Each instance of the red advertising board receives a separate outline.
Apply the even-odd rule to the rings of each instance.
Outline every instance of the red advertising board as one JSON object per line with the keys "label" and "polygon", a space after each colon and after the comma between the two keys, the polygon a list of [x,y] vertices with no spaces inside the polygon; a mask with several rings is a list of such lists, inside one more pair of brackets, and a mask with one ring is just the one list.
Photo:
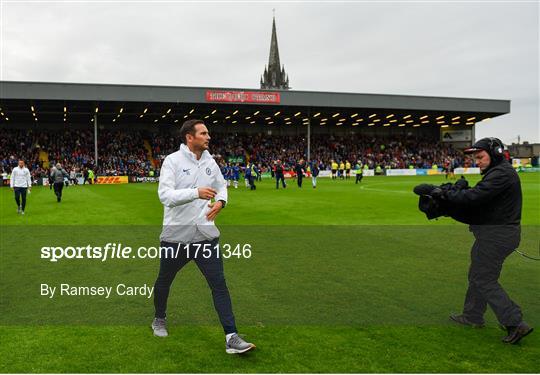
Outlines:
{"label": "red advertising board", "polygon": [[228,102],[251,103],[269,103],[276,104],[280,103],[280,92],[261,92],[239,91],[210,90],[206,90],[206,101],[211,102]]}

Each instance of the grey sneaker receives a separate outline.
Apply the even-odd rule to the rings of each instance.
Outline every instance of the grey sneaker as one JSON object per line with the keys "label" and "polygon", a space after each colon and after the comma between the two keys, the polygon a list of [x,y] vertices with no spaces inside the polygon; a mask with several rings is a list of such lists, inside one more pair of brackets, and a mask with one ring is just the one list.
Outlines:
{"label": "grey sneaker", "polygon": [[231,354],[240,354],[256,348],[254,344],[246,342],[246,341],[237,334],[234,334],[229,340],[226,344],[226,353]]}
{"label": "grey sneaker", "polygon": [[21,215],[25,215],[25,212],[23,211],[21,211]]}
{"label": "grey sneaker", "polygon": [[159,337],[167,337],[168,335],[166,324],[166,319],[164,318],[154,318],[151,327],[153,331],[154,336]]}
{"label": "grey sneaker", "polygon": [[17,213],[20,214],[21,212],[22,211],[20,206],[18,206],[18,208]]}

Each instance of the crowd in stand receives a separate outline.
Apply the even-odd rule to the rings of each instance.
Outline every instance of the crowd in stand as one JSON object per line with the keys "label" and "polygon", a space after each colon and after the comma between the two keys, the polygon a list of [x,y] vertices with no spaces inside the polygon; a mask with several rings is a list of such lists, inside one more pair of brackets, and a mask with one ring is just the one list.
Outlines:
{"label": "crowd in stand", "polygon": [[[0,172],[9,172],[17,164],[18,158],[24,158],[34,177],[45,177],[47,173],[40,158],[40,153],[47,153],[50,166],[60,162],[66,170],[81,173],[84,168],[92,167],[97,175],[118,175],[139,176],[158,175],[161,163],[166,156],[178,149],[180,142],[178,138],[170,134],[135,131],[124,132],[105,130],[100,130],[98,141],[98,167],[95,169],[93,132],[80,130],[60,131],[0,129]],[[354,164],[358,161],[370,168],[431,168],[434,164],[441,166],[453,163],[453,167],[464,166],[471,166],[469,159],[465,159],[462,153],[448,144],[417,137],[388,137],[312,135],[311,146],[311,158],[319,161],[321,169],[330,169],[331,161],[348,161]],[[271,168],[275,160],[281,160],[285,166],[293,166],[301,158],[306,158],[307,144],[305,137],[299,136],[268,136],[261,134],[251,135],[229,134],[221,134],[212,138],[210,151],[220,162],[249,159],[265,171]],[[151,150],[144,148],[146,139]]]}
{"label": "crowd in stand", "polygon": [[[68,172],[72,170],[82,174],[83,169],[95,166],[94,141],[93,132],[77,130],[59,131],[48,131],[0,129],[0,167],[3,171],[8,172],[17,165],[18,158],[23,158],[26,162],[34,177],[45,177],[48,172],[43,167],[43,160],[40,160],[40,153],[45,152],[48,156],[49,166],[60,162]],[[123,175],[146,176],[152,167],[142,136],[140,132],[114,132],[106,130],[101,130],[98,139],[98,164],[97,173],[101,175]]]}
{"label": "crowd in stand", "polygon": [[[357,135],[353,137],[314,135],[311,140],[311,158],[321,162],[321,169],[330,170],[331,160],[357,162],[372,168],[379,166],[383,168],[401,169],[410,167],[430,169],[434,164],[442,166],[452,161],[453,167],[464,166],[471,166],[469,159],[465,159],[463,153],[450,145],[423,138],[383,137],[370,137]],[[251,161],[265,169],[270,168],[275,160],[280,160],[287,166],[294,166],[299,159],[306,158],[307,142],[304,136],[283,136],[243,135],[234,134],[214,138],[211,142],[211,152],[220,159],[226,160],[244,158],[248,155]],[[164,137],[160,142],[156,142],[159,148],[154,147],[154,155],[159,155],[163,158],[178,148],[178,141],[171,137]]]}
{"label": "crowd in stand", "polygon": [[152,162],[149,157],[148,152],[144,147],[144,139],[141,132],[102,132],[98,142],[98,174],[105,175],[113,175],[146,176],[153,167]]}

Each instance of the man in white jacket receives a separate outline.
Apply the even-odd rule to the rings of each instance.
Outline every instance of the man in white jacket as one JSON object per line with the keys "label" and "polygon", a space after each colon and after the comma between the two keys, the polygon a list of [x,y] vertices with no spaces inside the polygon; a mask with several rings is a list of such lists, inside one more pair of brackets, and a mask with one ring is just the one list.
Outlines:
{"label": "man in white jacket", "polygon": [[222,258],[219,252],[219,231],[213,221],[227,203],[227,187],[219,167],[208,151],[210,136],[204,122],[200,120],[188,120],[183,125],[180,132],[183,143],[179,150],[167,156],[162,164],[159,180],[158,195],[164,207],[163,229],[160,238],[160,271],[154,286],[154,296],[155,316],[152,327],[155,336],[162,337],[168,336],[166,325],[166,308],[170,287],[176,275],[190,260],[194,260],[198,267],[205,277],[211,290],[215,308],[226,335],[226,352],[230,354],[243,353],[255,348],[253,344],[246,342],[238,335],[229,292],[225,281]]}
{"label": "man in white jacket", "polygon": [[32,181],[31,180],[31,176],[29,170],[25,166],[25,160],[19,159],[17,167],[13,168],[10,179],[10,187],[14,190],[15,196],[15,200],[17,204],[18,208],[18,213],[24,215],[24,211],[26,206],[26,199],[27,191],[31,190]]}

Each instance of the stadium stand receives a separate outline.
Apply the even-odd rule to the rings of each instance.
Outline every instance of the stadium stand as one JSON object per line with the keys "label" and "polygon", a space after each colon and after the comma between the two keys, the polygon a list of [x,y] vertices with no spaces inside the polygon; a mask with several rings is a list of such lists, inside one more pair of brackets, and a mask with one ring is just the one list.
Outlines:
{"label": "stadium stand", "polygon": [[[418,137],[402,138],[404,137],[332,136],[317,135],[312,137],[312,159],[319,160],[324,169],[329,169],[331,160],[355,162],[359,160],[373,169],[378,165],[384,168],[431,168],[433,164],[441,166],[450,160],[454,161],[454,167],[469,166],[469,159],[465,159],[461,151],[455,149],[450,145]],[[65,131],[0,129],[0,162],[3,172],[9,173],[21,156],[25,160],[34,174],[43,174],[50,164],[60,162],[69,170],[73,168],[78,170],[95,164],[93,134],[90,130],[71,130]],[[158,176],[161,163],[166,156],[178,149],[180,140],[171,134],[165,133],[152,133],[140,131],[121,131],[101,130],[98,139],[98,163],[97,174],[102,175],[110,175],[147,176],[151,169]],[[291,166],[306,154],[306,140],[301,136],[281,136],[229,134],[214,137],[211,143],[211,152],[219,161],[238,160],[252,160],[266,170],[278,159]]]}

